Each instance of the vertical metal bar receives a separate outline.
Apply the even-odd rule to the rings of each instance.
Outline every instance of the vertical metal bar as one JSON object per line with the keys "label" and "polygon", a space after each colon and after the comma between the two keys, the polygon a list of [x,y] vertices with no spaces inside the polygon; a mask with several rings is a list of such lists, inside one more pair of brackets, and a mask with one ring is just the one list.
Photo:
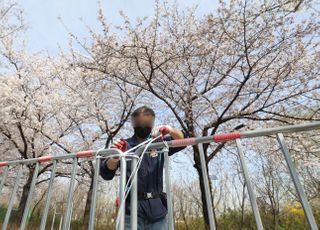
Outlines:
{"label": "vertical metal bar", "polygon": [[56,207],[55,205],[54,213],[51,226],[51,230],[55,229],[54,228],[54,224],[56,215]]}
{"label": "vertical metal bar", "polygon": [[216,228],[214,220],[213,211],[213,206],[211,198],[211,192],[209,188],[209,183],[207,170],[204,153],[202,143],[199,143],[198,145],[200,157],[201,167],[202,175],[204,179],[205,194],[206,198],[207,208],[209,218],[209,222],[210,230],[215,230]]}
{"label": "vertical metal bar", "polygon": [[62,228],[63,216],[64,215],[60,214],[60,217],[59,230],[63,229]]}
{"label": "vertical metal bar", "polygon": [[7,178],[9,169],[9,165],[8,167],[7,165],[4,171],[3,175],[1,179],[0,188],[0,195],[1,193],[1,192],[4,186],[4,184]]}
{"label": "vertical metal bar", "polygon": [[123,201],[123,204],[120,211],[120,209],[117,211],[121,213],[120,219],[119,217],[118,220],[120,223],[115,226],[119,226],[119,230],[124,230],[125,224],[125,202],[124,200],[125,192],[124,190],[126,186],[126,159],[123,157],[121,157],[120,162],[120,184],[119,193],[120,203],[121,205]]}
{"label": "vertical metal bar", "polygon": [[168,151],[169,151],[168,147],[164,147],[163,149],[164,159],[165,177],[166,190],[167,198],[168,216],[168,228],[169,230],[173,230],[174,228],[174,224],[173,209],[173,205],[171,193],[171,186],[169,168],[169,160]]}
{"label": "vertical metal bar", "polygon": [[95,172],[93,180],[92,196],[91,201],[90,214],[89,221],[89,225],[88,229],[91,230],[95,229],[94,228],[94,224],[95,212],[96,207],[97,191],[98,186],[99,172],[101,159],[100,156],[96,156]]}
{"label": "vertical metal bar", "polygon": [[[131,229],[138,229],[137,225],[138,221],[137,216],[137,204],[138,206],[137,199],[138,189],[137,185],[138,173],[137,173],[132,180],[132,185],[130,193],[130,204],[131,206],[130,211],[130,215]],[[131,168],[132,170],[136,168],[137,166],[137,160],[136,158],[132,158],[131,164]]]}
{"label": "vertical metal bar", "polygon": [[27,219],[29,210],[32,200],[33,193],[35,188],[35,185],[37,180],[39,169],[39,162],[37,162],[35,166],[31,183],[29,190],[29,191],[23,215],[20,226],[20,230],[24,230],[26,226],[27,222]]}
{"label": "vertical metal bar", "polygon": [[64,215],[62,229],[64,230],[68,230],[71,219],[70,219],[72,215],[72,211],[73,195],[74,191],[75,177],[77,169],[78,158],[74,158],[73,161],[71,178],[69,188],[67,199],[67,204],[66,209]]}
{"label": "vertical metal bar", "polygon": [[253,213],[255,218],[256,224],[258,230],[262,230],[263,228],[261,218],[256,200],[256,197],[254,193],[253,187],[251,183],[247,167],[244,157],[244,153],[240,139],[236,139],[236,143],[240,160],[240,163],[244,178],[247,188],[251,205]]}
{"label": "vertical metal bar", "polygon": [[4,221],[2,226],[2,230],[6,230],[8,225],[12,209],[13,205],[17,190],[18,190],[20,178],[21,177],[23,165],[19,165],[19,168],[16,174],[15,182],[14,185],[13,190],[11,194],[9,202],[8,207]]}
{"label": "vertical metal bar", "polygon": [[298,194],[299,198],[304,210],[304,212],[310,227],[313,230],[317,230],[318,228],[310,206],[303,188],[301,183],[300,182],[299,177],[293,162],[291,158],[290,153],[285,143],[284,137],[282,133],[277,133],[277,138],[284,156],[291,176]]}
{"label": "vertical metal bar", "polygon": [[50,180],[49,182],[45,204],[45,206],[41,221],[40,230],[45,230],[46,223],[49,210],[51,197],[52,195],[52,189],[55,176],[56,172],[56,169],[57,161],[55,160],[54,159],[52,167]]}
{"label": "vertical metal bar", "polygon": [[70,229],[72,217],[72,212],[74,203],[72,201],[71,206],[71,213],[69,217],[68,223],[69,223],[68,229]]}

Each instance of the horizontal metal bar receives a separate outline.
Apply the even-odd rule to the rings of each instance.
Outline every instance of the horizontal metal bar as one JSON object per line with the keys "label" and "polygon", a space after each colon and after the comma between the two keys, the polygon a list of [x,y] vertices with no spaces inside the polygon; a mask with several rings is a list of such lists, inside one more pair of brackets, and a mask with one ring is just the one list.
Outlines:
{"label": "horizontal metal bar", "polygon": [[[258,137],[271,135],[275,135],[278,133],[282,133],[299,132],[312,130],[316,129],[320,129],[320,122],[313,122],[309,123],[296,125],[291,125],[272,128],[268,128],[252,130],[248,131],[238,132],[223,133],[212,135],[214,136],[195,137],[176,140],[170,141],[166,143],[161,142],[155,143],[150,144],[148,148],[149,149],[163,148],[167,145],[170,147],[177,147],[182,146],[195,145],[201,143],[221,142],[230,140]],[[142,151],[145,147],[143,146],[138,149]]]}
{"label": "horizontal metal bar", "polygon": [[[194,145],[201,143],[222,142],[231,140],[258,137],[271,135],[275,135],[278,133],[282,133],[299,132],[312,130],[316,129],[320,129],[320,121],[303,124],[291,125],[272,128],[266,128],[240,132],[220,133],[210,136],[198,137],[186,138],[177,140],[173,140],[166,143],[161,142],[153,143],[149,145],[148,149],[158,149],[162,148],[166,146],[173,147],[185,146]],[[33,164],[37,162],[43,162],[55,160],[70,159],[77,157],[77,158],[84,157],[91,157],[97,154],[97,155],[106,157],[113,154],[121,154],[120,150],[114,149],[104,149],[98,151],[94,150],[84,151],[76,153],[57,156],[45,156],[38,158],[34,158],[22,160],[8,161],[4,162],[0,162],[0,167],[9,165],[24,164]],[[135,153],[141,153],[145,148],[145,146],[141,146]]]}
{"label": "horizontal metal bar", "polygon": [[263,136],[274,135],[278,133],[288,133],[297,132],[308,131],[316,129],[320,129],[320,122],[316,121],[318,122],[312,122],[303,124],[291,125],[278,127],[270,128],[259,129],[241,132],[241,138],[245,138],[258,137]]}
{"label": "horizontal metal bar", "polygon": [[[7,163],[6,166],[11,166],[19,164],[23,164],[27,165],[30,164],[34,164],[38,162],[42,163],[45,162],[51,162],[55,160],[64,160],[77,158],[90,157],[94,157],[94,154],[97,154],[102,157],[107,157],[110,155],[117,154],[121,154],[120,150],[111,148],[113,149],[91,150],[93,151],[89,151],[93,153],[93,155],[91,156],[84,156],[78,153],[82,153],[82,152],[70,154],[61,155],[57,156],[45,156],[38,158],[32,158],[20,160],[14,160],[5,162]],[[1,168],[1,164],[0,166]]]}

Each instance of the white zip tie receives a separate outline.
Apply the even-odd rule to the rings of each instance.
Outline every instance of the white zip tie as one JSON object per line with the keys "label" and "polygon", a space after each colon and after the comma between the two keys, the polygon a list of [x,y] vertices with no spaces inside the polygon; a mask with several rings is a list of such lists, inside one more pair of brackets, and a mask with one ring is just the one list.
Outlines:
{"label": "white zip tie", "polygon": [[121,215],[122,208],[129,193],[133,185],[133,183],[132,182],[128,188],[128,186],[131,181],[136,175],[141,165],[141,163],[143,159],[143,157],[146,151],[152,142],[162,136],[161,135],[149,140],[147,140],[143,142],[131,149],[127,151],[126,152],[126,153],[138,148],[146,143],[148,143],[144,149],[139,159],[135,168],[132,172],[128,180],[124,189],[125,193],[125,195],[120,204],[119,209],[116,220],[116,229],[118,229],[119,225],[119,219]]}

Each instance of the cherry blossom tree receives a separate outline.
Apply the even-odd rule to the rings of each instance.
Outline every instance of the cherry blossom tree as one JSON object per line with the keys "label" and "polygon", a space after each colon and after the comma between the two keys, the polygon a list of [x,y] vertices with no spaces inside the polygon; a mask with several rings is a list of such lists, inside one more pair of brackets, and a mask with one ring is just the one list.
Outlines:
{"label": "cherry blossom tree", "polygon": [[[250,128],[319,119],[319,105],[316,99],[319,94],[319,41],[316,36],[319,32],[319,14],[314,7],[313,2],[291,1],[221,1],[217,12],[199,17],[193,8],[182,11],[175,6],[157,4],[154,17],[140,19],[135,23],[124,15],[124,25],[118,27],[122,35],[114,42],[109,41],[116,36],[108,32],[108,25],[101,13],[99,17],[106,29],[103,34],[93,33],[93,45],[91,51],[94,61],[87,60],[91,67],[106,74],[104,78],[124,81],[143,90],[164,103],[172,112],[165,116],[175,116],[178,125],[191,136],[212,135],[219,131],[231,131],[240,123],[250,124]],[[204,194],[204,182],[201,172],[198,146],[193,146],[194,162],[199,175],[204,217],[208,226],[207,206]],[[204,145],[207,165],[226,144],[222,143],[214,146]],[[104,63],[106,59],[113,59],[117,67],[106,71]],[[306,117],[306,109],[315,111]]]}
{"label": "cherry blossom tree", "polygon": [[[70,32],[70,50],[64,50],[56,57],[28,53],[21,35],[25,28],[20,9],[13,4],[0,9],[0,108],[0,136],[1,160],[12,159],[27,159],[48,154],[67,154],[82,150],[108,147],[113,138],[125,135],[128,130],[129,115],[136,104],[143,102],[159,107],[165,107],[162,120],[171,121],[192,137],[212,135],[218,132],[231,131],[241,124],[247,129],[275,126],[319,119],[320,67],[319,37],[320,30],[318,5],[317,1],[262,1],[234,0],[219,2],[218,11],[199,16],[196,7],[182,10],[175,4],[157,2],[153,18],[139,18],[135,23],[121,12],[124,23],[114,29],[108,23],[100,7],[98,17],[102,30],[98,32],[89,29],[90,37],[83,41]],[[319,158],[315,147],[318,143],[316,134],[290,136],[292,155],[310,163]],[[198,205],[202,210],[207,229],[209,221],[204,190],[204,179],[201,172],[200,153],[196,145],[189,150],[198,178],[202,205]],[[92,181],[94,167],[91,161],[79,161],[80,173],[88,186],[84,215],[86,224],[91,203]],[[235,146],[225,143],[204,145],[207,172],[211,170],[210,161]],[[21,217],[35,167],[29,165],[25,170],[25,177],[19,211]],[[277,182],[279,174],[273,174],[272,161],[264,155],[260,158],[263,163],[263,180]],[[312,167],[303,174],[310,179],[306,186],[311,193],[317,190],[319,181],[314,175]],[[182,190],[176,189],[180,193],[175,202],[180,206],[182,217],[187,224],[187,209],[181,197],[186,197]],[[269,195],[275,191],[266,183],[269,194],[261,194],[271,201],[274,197]],[[238,200],[244,211],[245,205],[244,195],[239,195]],[[50,168],[51,164],[43,164],[40,170],[40,175]],[[60,176],[67,175],[68,167],[62,166]],[[278,199],[273,207],[276,215],[279,208]],[[234,185],[222,185],[229,190]],[[244,194],[244,185],[238,192]],[[214,214],[219,207],[217,199]]]}
{"label": "cherry blossom tree", "polygon": [[[82,150],[108,147],[112,140],[126,123],[135,104],[136,98],[141,91],[125,83],[114,83],[99,79],[99,73],[83,68],[79,64],[82,60],[76,60],[74,55],[69,56],[62,52],[59,57],[49,57],[44,54],[28,54],[25,48],[24,41],[20,41],[16,34],[20,28],[16,25],[9,26],[7,17],[11,16],[9,11],[13,10],[15,5],[10,5],[3,13],[3,24],[1,28],[3,35],[8,34],[1,39],[3,74],[1,78],[0,93],[1,116],[0,131],[2,148],[1,160],[36,158],[45,155],[67,154]],[[85,213],[85,220],[88,220],[89,210],[91,202],[92,182],[94,171],[92,160],[79,163],[81,170],[78,174],[83,175],[89,184],[89,189],[86,202]],[[21,218],[30,186],[35,165],[28,165],[24,174],[26,178],[23,185],[18,211],[17,220]],[[59,167],[57,176],[65,176],[69,174],[67,165]],[[52,164],[44,164],[39,173],[38,178],[48,170]],[[21,47],[17,48],[16,42],[22,42]],[[45,182],[47,178],[37,182]]]}

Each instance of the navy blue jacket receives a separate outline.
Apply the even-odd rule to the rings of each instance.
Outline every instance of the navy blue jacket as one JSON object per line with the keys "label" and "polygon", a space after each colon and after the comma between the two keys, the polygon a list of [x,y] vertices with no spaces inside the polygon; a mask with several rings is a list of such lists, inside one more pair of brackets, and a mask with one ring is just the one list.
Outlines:
{"label": "navy blue jacket", "polygon": [[[138,192],[163,192],[163,175],[164,157],[161,153],[154,156],[150,156],[150,154],[145,154],[141,163],[141,165],[138,171]],[[138,216],[148,220],[149,221],[154,222],[165,217],[167,213],[167,209],[162,202],[160,198],[154,198],[156,199],[140,200],[138,202]],[[106,160],[103,160],[100,167],[100,174],[104,180],[110,180],[114,177],[116,170],[109,170],[106,166]],[[126,139],[128,145],[128,149],[132,148],[138,144],[137,138],[134,135],[130,138]],[[185,148],[186,147],[178,147],[174,148],[169,148],[169,156]],[[131,173],[131,165],[129,162],[127,165],[127,181]],[[130,204],[127,198],[126,205],[126,214],[130,214]],[[165,141],[169,141],[172,139],[169,135],[164,137]],[[187,138],[186,134],[183,135]],[[129,196],[130,199],[130,193]]]}

